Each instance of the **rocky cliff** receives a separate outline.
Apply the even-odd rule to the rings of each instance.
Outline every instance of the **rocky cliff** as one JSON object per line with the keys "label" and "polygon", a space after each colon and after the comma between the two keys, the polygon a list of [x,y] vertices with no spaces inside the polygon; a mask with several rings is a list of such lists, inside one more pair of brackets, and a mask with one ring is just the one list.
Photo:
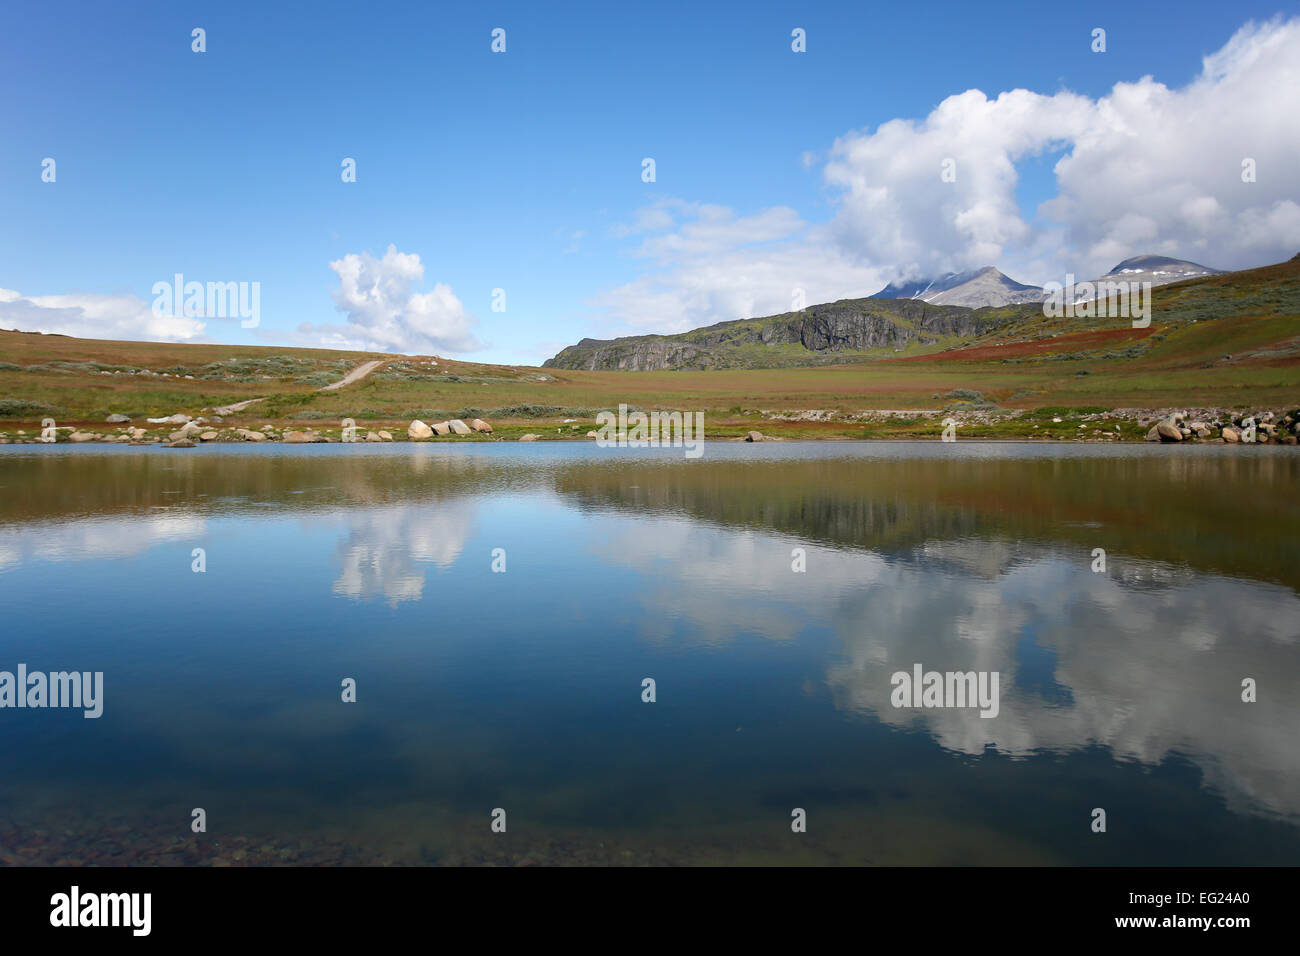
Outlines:
{"label": "rocky cliff", "polygon": [[545,362],[544,367],[587,370],[652,370],[694,368],[765,367],[823,364],[852,359],[852,353],[906,349],[910,344],[931,345],[971,337],[1011,320],[1013,311],[932,305],[918,299],[860,299],[842,300],[776,316],[725,322],[675,335],[628,336],[610,340],[584,339]]}

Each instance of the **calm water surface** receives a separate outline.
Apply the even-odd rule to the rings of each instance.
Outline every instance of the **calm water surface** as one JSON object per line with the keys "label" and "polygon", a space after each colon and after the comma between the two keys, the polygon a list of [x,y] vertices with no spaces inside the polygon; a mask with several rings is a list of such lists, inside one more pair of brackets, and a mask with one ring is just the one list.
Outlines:
{"label": "calm water surface", "polygon": [[[403,863],[1300,864],[1300,457],[1287,448],[790,443],[710,445],[698,461],[671,450],[599,449],[587,444],[124,448],[5,447],[0,454],[0,669],[104,671],[105,711],[97,721],[70,710],[0,709],[0,863]],[[890,675],[919,663],[927,669],[1000,673],[1000,713],[892,707]],[[492,809],[507,810],[507,833],[489,832]],[[790,832],[794,807],[807,810],[808,832]],[[1242,703],[1241,681],[1258,681],[1258,703]],[[207,833],[190,832],[194,807],[207,811]],[[340,701],[342,679],[356,679],[357,703]],[[1107,832],[1092,833],[1092,809],[1106,809]],[[644,677],[656,680],[657,702],[641,702]],[[193,548],[205,549],[206,573],[192,571]],[[506,573],[491,570],[496,548],[505,549]],[[1106,550],[1106,571],[1093,572],[1095,548]]]}

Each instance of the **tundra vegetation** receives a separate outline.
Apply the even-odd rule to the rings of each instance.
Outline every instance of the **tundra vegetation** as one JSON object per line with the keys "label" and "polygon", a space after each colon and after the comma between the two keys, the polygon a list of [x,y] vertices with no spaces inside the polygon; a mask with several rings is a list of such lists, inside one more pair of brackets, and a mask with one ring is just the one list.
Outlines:
{"label": "tundra vegetation", "polygon": [[[1137,329],[1125,318],[1048,317],[1034,304],[975,310],[887,300],[847,300],[785,316],[747,320],[656,340],[658,353],[695,348],[694,367],[640,371],[558,367],[568,349],[549,367],[491,365],[442,358],[314,349],[105,341],[0,331],[0,442],[35,441],[44,419],[55,419],[58,439],[164,441],[184,422],[150,423],[146,419],[180,415],[196,420],[218,440],[245,440],[237,430],[255,430],[274,441],[293,432],[339,440],[345,417],[357,423],[359,440],[382,433],[407,441],[409,423],[482,419],[494,430],[435,436],[429,440],[496,441],[522,438],[586,440],[600,411],[618,408],[704,411],[707,438],[859,439],[938,438],[946,418],[957,421],[957,438],[1093,441],[1144,441],[1162,420],[1179,429],[1179,441],[1223,441],[1223,429],[1252,418],[1275,426],[1261,433],[1274,443],[1294,440],[1300,402],[1300,258],[1278,265],[1199,278],[1154,289],[1151,326]],[[376,358],[384,363],[363,379],[331,392],[321,388]],[[839,336],[836,323],[866,314],[859,338]],[[253,400],[250,405],[224,414],[214,411]],[[804,321],[798,341],[789,330]]]}

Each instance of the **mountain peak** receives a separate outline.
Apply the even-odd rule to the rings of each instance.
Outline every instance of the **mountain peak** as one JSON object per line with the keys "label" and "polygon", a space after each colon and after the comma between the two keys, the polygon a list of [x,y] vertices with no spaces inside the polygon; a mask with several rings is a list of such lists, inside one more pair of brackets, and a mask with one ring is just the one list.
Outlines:
{"label": "mountain peak", "polygon": [[898,298],[917,299],[931,304],[964,306],[973,308],[1042,301],[1043,289],[1013,281],[996,267],[991,265],[958,273],[949,273],[938,278],[910,281],[896,280],[870,298]]}
{"label": "mountain peak", "polygon": [[1221,270],[1214,269],[1197,263],[1161,255],[1141,254],[1126,259],[1116,265],[1106,276],[1120,276],[1133,281],[1152,281],[1155,285],[1194,277],[1220,274]]}

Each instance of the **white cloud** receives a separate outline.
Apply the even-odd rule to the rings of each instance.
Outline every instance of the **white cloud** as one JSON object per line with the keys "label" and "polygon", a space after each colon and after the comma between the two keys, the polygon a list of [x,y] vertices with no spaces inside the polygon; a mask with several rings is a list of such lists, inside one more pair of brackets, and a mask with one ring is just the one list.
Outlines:
{"label": "white cloud", "polygon": [[666,200],[640,211],[637,224],[624,234],[676,231],[646,236],[633,254],[653,260],[661,269],[592,298],[591,304],[606,311],[621,332],[678,332],[716,321],[792,311],[796,289],[801,289],[808,304],[844,297],[872,294],[885,284],[885,270],[852,261],[832,241],[824,228],[810,227],[790,208],[774,207],[750,216],[739,216],[726,207]]}
{"label": "white cloud", "polygon": [[[1150,77],[1114,87],[1110,95],[1093,104],[1091,122],[1056,168],[1061,195],[1047,210],[1067,223],[1070,242],[1088,265],[1110,267],[1117,258],[1148,251],[1195,259],[1220,268],[1243,268],[1291,257],[1300,245],[1300,213],[1295,172],[1300,145],[1300,18],[1247,24],[1218,52],[1204,58],[1202,73],[1184,89],[1174,91]],[[1242,183],[1242,162],[1249,158],[1256,162],[1257,182]]]}
{"label": "white cloud", "polygon": [[[1101,274],[1132,254],[1165,254],[1225,269],[1247,268],[1292,257],[1300,248],[1300,194],[1294,174],[1300,141],[1300,19],[1247,23],[1218,51],[1204,58],[1200,76],[1179,90],[1148,77],[1117,84],[1099,99],[1067,91],[1045,94],[1019,88],[992,97],[973,89],[948,97],[923,119],[898,119],[838,137],[826,155],[823,176],[835,193],[836,212],[826,226],[810,226],[788,207],[770,207],[749,215],[678,199],[660,201],[639,211],[635,225],[615,228],[614,235],[650,234],[633,253],[651,258],[658,269],[591,300],[631,331],[679,331],[718,321],[789,310],[793,286],[806,289],[808,304],[876,292],[887,280],[997,265],[1017,280],[1035,283]],[[1056,152],[1055,194],[1027,215],[1015,194],[1027,159]],[[1242,162],[1255,160],[1256,182],[1242,183]],[[944,182],[940,172],[946,158],[955,161],[956,181]],[[805,167],[818,162],[819,151],[803,153]]]}
{"label": "white cloud", "polygon": [[149,303],[133,295],[71,294],[26,297],[15,291],[0,289],[0,328],[101,339],[164,341],[187,341],[199,338],[204,333],[205,323],[195,318],[167,315],[155,315]]}
{"label": "white cloud", "polygon": [[[983,266],[1001,260],[1005,248],[1025,245],[1031,238],[1031,226],[1022,219],[1015,193],[1018,161],[1065,142],[1071,130],[1088,125],[1089,101],[1069,92],[1049,97],[1023,90],[1010,91],[992,100],[976,89],[945,99],[924,121],[893,120],[880,126],[875,133],[855,132],[836,140],[824,173],[827,182],[841,190],[839,210],[830,228],[838,243],[850,254],[865,261],[896,267],[902,275],[928,275]],[[954,162],[955,181],[946,183],[940,175],[946,159]]]}
{"label": "white cloud", "polygon": [[[844,190],[833,228],[838,239],[857,257],[919,275],[997,263],[1043,243],[1048,225],[1024,218],[1015,200],[1019,161],[1049,149],[1066,151],[1054,168],[1058,193],[1040,208],[1046,219],[1060,223],[1065,247],[1039,266],[1051,272],[1027,277],[1038,282],[1072,271],[1087,276],[1106,271],[1126,256],[1150,252],[1195,259],[1219,268],[1243,268],[1291,257],[1300,245],[1300,211],[1293,172],[1300,145],[1300,124],[1293,119],[1300,108],[1300,19],[1245,24],[1220,51],[1204,58],[1201,74],[1184,89],[1173,90],[1151,77],[1116,84],[1108,95],[1095,100],[1066,91],[1049,95],[1014,89],[991,100],[975,89],[947,98],[921,123],[894,119],[871,132],[851,133],[837,141],[826,169],[827,182]],[[941,182],[938,165],[947,156],[957,160],[957,182]],[[1242,162],[1249,157],[1257,163],[1257,182],[1242,183]]]}
{"label": "white cloud", "polygon": [[423,280],[424,268],[418,255],[401,253],[391,244],[381,260],[368,253],[350,254],[330,263],[330,268],[339,276],[340,286],[333,294],[338,310],[347,315],[347,325],[320,325],[310,329],[329,347],[413,353],[435,353],[471,351],[482,347],[470,329],[474,321],[448,285],[438,282],[430,292],[414,291]]}

